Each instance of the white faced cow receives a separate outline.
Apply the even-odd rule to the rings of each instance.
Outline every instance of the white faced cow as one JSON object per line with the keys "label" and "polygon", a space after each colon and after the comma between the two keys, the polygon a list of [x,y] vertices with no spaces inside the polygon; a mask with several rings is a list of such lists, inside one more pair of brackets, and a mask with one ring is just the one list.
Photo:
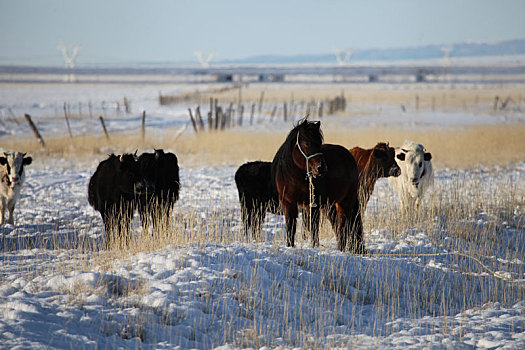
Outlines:
{"label": "white faced cow", "polygon": [[0,157],[0,225],[4,225],[5,221],[4,215],[6,206],[9,214],[7,221],[10,224],[14,224],[14,218],[13,214],[16,202],[20,194],[21,187],[25,179],[24,166],[32,163],[32,157],[24,157],[26,153],[16,152],[4,152]]}
{"label": "white faced cow", "polygon": [[401,170],[401,175],[398,177],[389,177],[389,184],[397,194],[402,207],[408,210],[419,206],[422,200],[424,193],[429,186],[433,184],[433,173],[431,161],[431,153],[427,152],[423,145],[410,141],[405,140],[402,146],[395,149],[395,159]]}

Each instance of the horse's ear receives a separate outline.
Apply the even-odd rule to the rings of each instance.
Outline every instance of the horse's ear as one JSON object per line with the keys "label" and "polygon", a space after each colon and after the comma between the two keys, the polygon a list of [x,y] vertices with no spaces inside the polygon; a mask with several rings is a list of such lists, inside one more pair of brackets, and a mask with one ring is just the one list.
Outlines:
{"label": "horse's ear", "polygon": [[398,159],[402,161],[406,160],[405,159],[405,153],[400,153],[395,157]]}
{"label": "horse's ear", "polygon": [[320,129],[321,122],[320,121],[316,121],[314,122],[313,122],[315,126],[319,129]]}
{"label": "horse's ear", "polygon": [[424,159],[425,161],[429,161],[433,158],[432,157],[430,152],[426,152],[425,154],[424,152]]}

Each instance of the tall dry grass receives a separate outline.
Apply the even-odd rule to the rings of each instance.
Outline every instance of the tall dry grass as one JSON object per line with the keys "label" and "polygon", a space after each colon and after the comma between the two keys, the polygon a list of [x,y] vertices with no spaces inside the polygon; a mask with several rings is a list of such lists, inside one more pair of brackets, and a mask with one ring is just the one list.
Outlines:
{"label": "tall dry grass", "polygon": [[[37,155],[37,158],[50,159],[58,157],[80,161],[84,159],[100,159],[111,153],[133,152],[138,149],[165,148],[173,150],[183,165],[198,165],[209,164],[218,165],[223,163],[238,164],[250,160],[271,160],[289,130],[255,132],[247,130],[233,130],[221,132],[204,133],[197,135],[189,133],[175,139],[172,136],[175,131],[171,130],[148,137],[144,141],[137,135],[114,135],[109,142],[103,136],[80,136],[75,138],[61,137],[46,140],[47,148],[43,150],[35,139],[7,140],[2,146],[7,149],[15,149]],[[506,165],[525,160],[525,125],[521,124],[489,125],[465,127],[459,130],[439,129],[394,129],[378,128],[344,129],[332,127],[330,121],[323,125],[326,143],[340,144],[350,148],[357,146],[365,148],[373,147],[377,142],[388,141],[394,146],[402,144],[405,139],[413,140],[423,144],[432,154],[434,164],[439,167],[468,168],[482,166]]]}
{"label": "tall dry grass", "polygon": [[[149,287],[155,280],[125,278],[118,275],[123,266],[132,266],[135,255],[168,247],[203,250],[216,244],[218,249],[209,256],[221,255],[219,264],[237,277],[226,280],[218,280],[194,297],[195,302],[206,307],[207,313],[216,319],[215,326],[222,337],[217,345],[227,342],[242,347],[287,345],[296,347],[318,349],[330,346],[347,347],[360,346],[353,334],[367,334],[379,340],[396,330],[389,328],[389,322],[403,318],[416,323],[429,316],[437,317],[436,322],[445,323],[463,311],[496,302],[504,306],[510,306],[525,298],[525,290],[522,286],[492,277],[476,262],[460,256],[434,257],[434,265],[416,254],[437,250],[457,251],[473,256],[500,273],[507,273],[510,278],[520,278],[524,272],[522,261],[525,245],[511,242],[525,242],[525,194],[518,183],[513,183],[496,171],[492,173],[464,171],[436,183],[434,190],[428,194],[422,208],[410,215],[399,215],[398,204],[373,198],[365,216],[365,242],[374,245],[372,234],[381,234],[393,241],[411,242],[418,239],[417,232],[425,233],[431,242],[411,244],[413,249],[402,252],[415,254],[411,257],[379,257],[357,258],[348,253],[337,253],[333,231],[326,218],[322,218],[320,230],[321,248],[311,250],[308,236],[303,239],[300,230],[296,236],[298,247],[291,251],[283,249],[285,241],[283,228],[265,228],[261,246],[248,245],[245,251],[261,254],[265,259],[253,259],[250,266],[238,266],[237,249],[221,249],[233,244],[254,242],[243,234],[239,210],[230,203],[211,198],[201,207],[187,208],[177,205],[169,227],[161,227],[157,233],[144,232],[136,225],[130,242],[115,242],[110,250],[99,249],[104,245],[79,240],[66,245],[60,238],[47,243],[38,259],[43,262],[36,267],[21,261],[19,273],[29,280],[46,275],[68,275],[75,271],[95,271],[105,273],[98,286],[91,287],[80,284],[59,292],[68,294],[71,308],[83,304],[86,294],[97,293],[111,300],[116,310],[112,312],[122,317],[120,337],[124,339],[131,336],[148,339],[146,324],[164,324],[168,341],[171,328],[180,322],[169,309],[153,309],[128,302],[151,292]],[[276,276],[263,270],[268,263],[279,264],[283,269]],[[188,257],[181,253],[174,264],[180,268],[186,267]],[[297,272],[299,267],[308,275],[320,276],[320,280],[303,278]],[[239,315],[247,321],[243,324],[230,322]],[[232,298],[230,304],[216,302],[223,298]],[[336,341],[328,330],[341,333]],[[448,335],[446,327],[440,327],[441,336]],[[302,286],[298,298],[293,289]],[[261,322],[261,317],[268,319],[269,323]],[[229,309],[234,300],[235,308]]]}

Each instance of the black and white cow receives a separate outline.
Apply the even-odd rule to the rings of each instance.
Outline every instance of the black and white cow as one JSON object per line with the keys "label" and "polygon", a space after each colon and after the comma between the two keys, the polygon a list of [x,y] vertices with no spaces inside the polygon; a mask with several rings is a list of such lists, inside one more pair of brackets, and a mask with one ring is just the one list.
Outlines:
{"label": "black and white cow", "polygon": [[401,175],[398,177],[389,177],[389,184],[397,194],[402,208],[406,210],[411,210],[420,206],[424,193],[434,182],[434,177],[431,159],[432,159],[431,153],[426,151],[424,146],[415,142],[405,140],[402,146],[395,149],[395,159],[401,170]]}
{"label": "black and white cow", "polygon": [[178,159],[175,154],[160,149],[156,149],[153,153],[144,153],[139,156],[138,161],[141,171],[142,176],[149,182],[154,184],[155,190],[140,197],[138,209],[143,227],[146,232],[149,226],[150,218],[153,224],[154,230],[161,229],[166,229],[170,227],[170,220],[173,207],[179,196],[180,185]]}
{"label": "black and white cow", "polygon": [[130,236],[129,230],[134,211],[137,206],[141,196],[154,190],[153,184],[149,182],[142,176],[139,163],[136,156],[131,154],[117,155],[111,154],[108,158],[100,163],[90,180],[88,187],[88,200],[95,210],[99,211],[102,217],[104,223],[106,234],[106,247],[109,248],[111,243],[115,238],[119,238],[125,243],[129,242]]}
{"label": "black and white cow", "polygon": [[8,216],[7,223],[14,225],[14,215],[13,215],[16,203],[20,195],[21,187],[25,180],[25,175],[24,166],[32,163],[32,157],[25,157],[26,153],[16,152],[4,152],[0,157],[0,226],[6,222],[4,216],[6,207],[8,210]]}

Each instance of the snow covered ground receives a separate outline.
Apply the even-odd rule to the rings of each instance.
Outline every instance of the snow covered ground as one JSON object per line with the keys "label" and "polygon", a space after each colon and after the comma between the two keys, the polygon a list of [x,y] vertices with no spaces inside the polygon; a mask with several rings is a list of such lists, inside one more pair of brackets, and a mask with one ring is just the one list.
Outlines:
{"label": "snow covered ground", "polygon": [[[373,255],[364,257],[338,252],[331,231],[321,235],[321,248],[311,249],[308,241],[300,241],[295,249],[284,247],[284,229],[281,217],[269,214],[265,222],[262,243],[242,238],[239,208],[233,177],[239,164],[205,165],[181,168],[181,197],[175,211],[177,234],[197,237],[193,242],[176,243],[157,249],[111,255],[97,248],[103,246],[103,226],[99,215],[87,203],[87,183],[98,161],[36,160],[27,169],[27,179],[16,213],[15,226],[7,225],[0,229],[0,348],[7,348],[260,348],[503,348],[514,349],[525,348],[525,231],[523,199],[525,191],[525,162],[501,168],[464,170],[440,169],[436,171],[436,190],[427,196],[427,206],[439,202],[439,207],[467,206],[474,195],[487,200],[472,217],[454,218],[473,232],[490,233],[480,249],[476,237],[457,235],[454,223],[439,211],[428,221],[397,227],[378,227],[366,221],[365,243]],[[33,108],[32,115],[45,115],[65,100],[78,101],[80,96],[99,104],[102,99],[112,100],[128,96],[135,108],[149,110],[161,129],[164,124],[181,125],[187,122],[185,109],[157,107],[157,88],[110,87],[95,91],[86,86],[57,86],[52,89],[35,86],[15,86],[10,90],[2,85],[0,105],[16,112]],[[386,181],[379,180],[367,210],[367,220],[379,217],[382,212],[396,213],[398,204]],[[489,123],[499,116],[485,115],[473,116],[428,114],[426,125],[439,125],[445,116],[455,121],[446,125],[453,128],[466,123]],[[63,119],[51,119],[42,127],[48,132],[64,133]],[[495,195],[520,198],[510,209],[490,200]],[[377,119],[363,118],[360,124],[394,122],[387,113],[378,113]],[[25,126],[10,122],[3,132],[7,134],[26,133]],[[475,257],[497,276],[467,256],[445,255],[451,252],[463,252]],[[140,224],[134,221],[134,235],[141,236]],[[380,254],[420,254],[416,256],[384,256]],[[505,115],[499,122],[523,116]],[[502,188],[509,188],[509,194],[499,193]],[[95,124],[86,126],[86,130],[99,127]]]}

